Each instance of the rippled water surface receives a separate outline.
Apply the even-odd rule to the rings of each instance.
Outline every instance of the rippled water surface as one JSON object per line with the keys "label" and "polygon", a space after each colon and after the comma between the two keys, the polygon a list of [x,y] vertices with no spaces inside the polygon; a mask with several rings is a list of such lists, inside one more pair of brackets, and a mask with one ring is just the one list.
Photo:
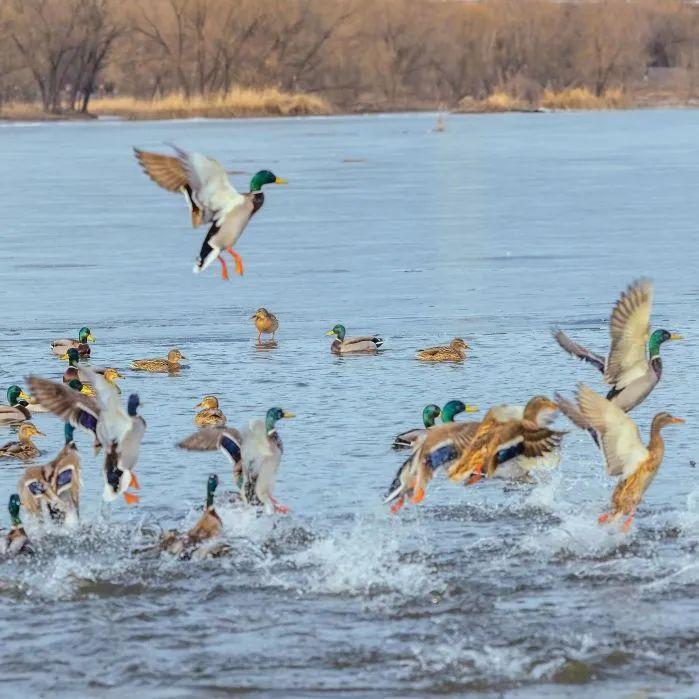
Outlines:
{"label": "rippled water surface", "polygon": [[[63,367],[48,351],[49,342],[89,324],[96,338],[94,362],[125,369],[124,392],[139,391],[148,425],[139,468],[143,502],[129,509],[119,501],[107,521],[100,512],[100,470],[85,434],[78,436],[84,465],[83,519],[77,532],[43,532],[28,524],[39,551],[35,559],[0,562],[0,696],[220,697],[243,691],[260,695],[416,696],[450,694],[519,697],[694,697],[699,673],[699,601],[697,460],[699,368],[698,135],[697,112],[647,112],[449,117],[446,133],[433,133],[434,114],[285,120],[0,125],[5,203],[0,237],[0,387],[20,381],[30,372],[58,378]],[[667,457],[627,537],[596,526],[612,489],[589,437],[570,430],[559,470],[531,485],[489,482],[467,490],[437,479],[422,506],[389,516],[380,499],[401,459],[389,447],[395,432],[418,424],[423,405],[458,398],[481,405],[524,401],[535,392],[571,391],[580,378],[601,390],[600,376],[564,355],[549,337],[553,323],[600,352],[607,349],[609,308],[622,288],[640,274],[657,282],[653,325],[684,333],[689,341],[663,346],[664,378],[647,402],[633,413],[645,438],[652,414],[666,408],[688,420],[666,431]],[[216,561],[187,562],[130,553],[162,527],[186,527],[196,520],[208,473],[219,472],[224,491],[233,489],[228,465],[218,453],[182,453],[172,445],[193,430],[193,407],[205,393],[218,393],[231,423],[240,424],[276,404],[298,415],[280,426],[286,449],[276,495],[291,508],[290,516],[266,518],[219,501],[232,555]],[[182,200],[158,189],[137,169],[130,146],[159,149],[169,142],[210,153],[244,174],[233,176],[240,189],[263,166],[290,180],[288,188],[268,187],[267,202],[239,244],[247,275],[224,284],[215,266],[199,277],[190,271],[202,237],[189,229]],[[332,357],[324,331],[339,321],[353,333],[378,332],[387,339],[380,357]],[[416,347],[464,336],[474,348],[464,366],[424,366],[412,359]],[[137,375],[127,369],[133,358],[162,355],[174,345],[184,350],[190,366],[178,376]],[[281,325],[277,349],[258,351],[249,315],[262,304],[277,314]],[[61,445],[61,424],[49,415],[37,417],[46,461]],[[21,466],[0,466],[0,500],[14,490]]]}

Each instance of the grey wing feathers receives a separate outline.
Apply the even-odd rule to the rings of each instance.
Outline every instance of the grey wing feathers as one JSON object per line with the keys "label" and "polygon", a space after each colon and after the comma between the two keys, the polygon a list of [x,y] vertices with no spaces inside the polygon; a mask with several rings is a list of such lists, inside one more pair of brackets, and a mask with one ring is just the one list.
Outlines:
{"label": "grey wing feathers", "polygon": [[566,398],[561,394],[555,392],[554,399],[562,413],[578,427],[585,430],[592,429],[587,420],[578,407],[574,402]]}
{"label": "grey wing feathers", "polygon": [[63,384],[34,376],[28,376],[27,381],[32,393],[41,405],[51,412],[55,414],[66,422],[77,419],[79,412],[83,410],[96,417],[100,415],[100,409],[95,400]]}
{"label": "grey wing feathers", "polygon": [[240,433],[235,429],[228,427],[223,427],[209,426],[201,429],[176,444],[180,448],[192,451],[214,451],[218,449],[221,436],[226,434],[239,444],[241,439]]}
{"label": "grey wing feathers", "polygon": [[558,329],[553,331],[553,337],[557,342],[567,353],[593,365],[603,374],[605,370],[605,360],[602,356],[598,355],[572,340],[562,330]]}

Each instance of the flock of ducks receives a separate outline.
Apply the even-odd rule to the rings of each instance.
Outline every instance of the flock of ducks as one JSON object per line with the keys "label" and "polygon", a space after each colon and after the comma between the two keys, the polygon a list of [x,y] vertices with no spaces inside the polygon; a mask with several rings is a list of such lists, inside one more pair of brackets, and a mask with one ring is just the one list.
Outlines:
{"label": "flock of ducks", "polygon": [[[654,286],[647,279],[632,283],[613,307],[610,323],[611,345],[606,358],[587,349],[557,329],[553,336],[563,350],[598,369],[610,389],[605,397],[580,383],[575,398],[534,396],[524,405],[491,406],[482,420],[458,421],[457,416],[477,412],[478,408],[453,399],[442,408],[431,403],[423,409],[423,426],[396,435],[393,447],[410,450],[389,487],[385,500],[395,514],[407,503],[420,504],[433,477],[442,470],[452,482],[472,486],[486,478],[522,478],[539,469],[557,465],[564,432],[551,428],[559,410],[576,426],[588,432],[603,453],[607,474],[619,478],[609,511],[599,517],[602,523],[624,519],[623,530],[628,531],[639,503],[664,458],[663,427],[684,421],[663,411],[653,418],[647,447],[628,413],[648,397],[662,376],[661,345],[682,336],[662,330],[649,331]],[[90,434],[96,455],[103,450],[103,501],[112,502],[121,496],[129,504],[137,503],[140,486],[135,470],[147,423],[139,413],[139,395],[131,394],[123,407],[117,381],[124,377],[116,368],[92,366],[90,343],[95,341],[89,328],[82,327],[76,339],[53,340],[50,352],[69,363],[60,382],[32,375],[27,378],[30,394],[15,384],[7,389],[8,405],[0,406],[0,425],[18,426],[18,439],[0,446],[0,458],[31,462],[41,454],[31,438],[44,435],[31,421],[33,413],[50,412],[64,422],[64,443],[54,459],[43,465],[26,467],[9,502],[11,528],[0,544],[0,552],[7,556],[33,551],[20,518],[20,506],[31,516],[61,523],[79,517],[81,462],[75,439],[76,429]],[[250,192],[240,195],[232,186],[223,167],[213,158],[175,148],[175,157],[135,149],[136,158],[150,178],[166,190],[184,195],[193,226],[210,225],[193,270],[201,273],[218,258],[224,280],[229,278],[223,251],[233,256],[238,274],[243,275],[243,261],[233,247],[252,217],[264,204],[263,186],[287,182],[264,169],[251,178]],[[277,424],[295,415],[276,406],[238,430],[229,425],[216,397],[208,394],[195,408],[197,430],[176,445],[190,451],[220,451],[229,465],[241,502],[270,514],[289,511],[274,496],[275,479],[284,450]],[[153,549],[185,558],[220,555],[228,549],[220,539],[222,524],[213,504],[219,478],[214,474],[208,477],[204,510],[198,522],[187,532],[166,531]],[[339,323],[326,333],[334,338],[329,350],[334,354],[378,354],[384,342],[378,335],[348,337],[345,326]],[[417,350],[416,359],[427,362],[464,362],[469,345],[458,336],[447,345]],[[133,360],[133,371],[178,373],[186,357],[175,347],[165,357]],[[259,343],[274,344],[279,325],[278,317],[261,307],[252,316]]]}

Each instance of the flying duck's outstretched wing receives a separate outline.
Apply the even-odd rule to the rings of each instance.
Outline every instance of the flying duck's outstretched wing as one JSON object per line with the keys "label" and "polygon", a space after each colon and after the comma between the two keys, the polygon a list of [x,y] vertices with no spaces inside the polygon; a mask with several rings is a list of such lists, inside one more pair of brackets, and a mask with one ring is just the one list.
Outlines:
{"label": "flying duck's outstretched wing", "polygon": [[647,280],[638,280],[630,285],[616,304],[612,313],[610,323],[611,344],[604,377],[607,384],[622,388],[646,374],[648,370],[647,343],[650,332],[650,317],[653,299],[653,284]]}
{"label": "flying duck's outstretched wing", "polygon": [[135,156],[146,174],[157,184],[161,187],[171,192],[180,192],[188,183],[188,174],[179,158],[145,151],[135,148],[134,149]]}
{"label": "flying duck's outstretched wing", "polygon": [[605,360],[602,356],[598,355],[572,340],[561,329],[557,329],[552,332],[554,338],[564,351],[576,357],[595,366],[600,372],[604,373],[605,369]]}

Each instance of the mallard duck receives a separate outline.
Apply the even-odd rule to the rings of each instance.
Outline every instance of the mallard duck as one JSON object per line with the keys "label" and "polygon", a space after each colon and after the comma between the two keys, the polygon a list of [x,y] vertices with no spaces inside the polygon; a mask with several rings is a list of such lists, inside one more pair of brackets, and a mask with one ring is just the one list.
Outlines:
{"label": "mallard duck", "polygon": [[372,353],[377,351],[383,343],[383,339],[377,336],[366,336],[350,338],[346,338],[346,330],[343,325],[337,324],[325,334],[329,336],[335,336],[336,338],[331,345],[331,352],[335,354],[358,353]]}
{"label": "mallard duck", "polygon": [[20,425],[18,436],[20,441],[11,441],[6,443],[0,447],[0,457],[5,458],[12,458],[25,461],[35,458],[40,454],[39,450],[31,440],[32,436],[46,436],[30,422],[24,422]]}
{"label": "mallard duck", "polygon": [[195,406],[195,410],[199,410],[194,419],[195,424],[201,426],[224,426],[226,423],[226,418],[219,406],[219,400],[214,396],[208,395],[203,398],[201,402]]}
{"label": "mallard duck", "polygon": [[21,554],[33,554],[34,552],[30,541],[23,527],[20,517],[20,497],[16,494],[11,494],[8,507],[11,520],[11,527],[9,531],[2,540],[2,547],[0,551],[5,557],[15,556]]}
{"label": "mallard duck", "polygon": [[42,516],[46,511],[53,520],[63,521],[68,512],[79,514],[79,497],[81,485],[81,468],[79,456],[74,439],[74,427],[66,422],[64,431],[65,437],[65,445],[53,460],[44,466],[28,467],[18,482],[18,490],[22,504],[29,513],[35,516]]}
{"label": "mallard duck", "polygon": [[467,479],[469,484],[477,482],[485,474],[491,478],[502,461],[502,453],[507,453],[511,459],[520,454],[528,458],[539,458],[557,449],[565,433],[552,430],[546,425],[551,417],[558,411],[558,405],[545,396],[535,396],[526,404],[521,418],[513,416],[511,410],[490,409],[480,424],[469,445],[448,469],[448,476],[452,481],[461,482]]}
{"label": "mallard duck", "polygon": [[455,338],[446,346],[439,346],[418,350],[416,354],[416,358],[422,361],[437,362],[462,362],[465,357],[465,350],[471,348],[462,338]]}
{"label": "mallard duck", "polygon": [[220,450],[231,464],[233,472],[233,481],[242,492],[243,486],[243,478],[241,452],[242,437],[239,431],[233,427],[215,426],[209,426],[200,429],[177,444],[179,448],[191,451],[211,451]]}
{"label": "mallard duck", "polygon": [[221,556],[229,550],[229,546],[221,541],[215,541],[222,534],[222,522],[214,506],[214,495],[219,483],[218,475],[213,474],[208,477],[206,501],[204,513],[193,527],[185,534],[175,531],[166,531],[156,548],[161,551],[166,551],[182,560],[211,558]]}
{"label": "mallard duck", "polygon": [[258,343],[262,343],[261,336],[263,334],[272,334],[272,342],[274,342],[276,332],[279,326],[278,320],[276,316],[263,307],[260,307],[251,317],[254,321],[255,326],[258,331]]}
{"label": "mallard duck", "polygon": [[132,369],[137,370],[151,372],[178,372],[181,368],[180,361],[187,358],[176,348],[169,351],[166,359],[161,358],[136,360],[132,361]]}
{"label": "mallard duck", "polygon": [[94,436],[96,448],[105,447],[105,459],[103,471],[105,483],[102,499],[109,502],[121,494],[129,505],[139,501],[138,495],[128,492],[129,486],[139,490],[139,484],[133,469],[137,460],[141,441],[146,428],[145,420],[137,413],[140,402],[137,394],[130,394],[126,413],[121,407],[118,394],[115,387],[98,374],[92,372],[88,375],[96,390],[96,400],[59,383],[33,376],[28,377],[27,381],[43,405],[65,422],[89,432]]}
{"label": "mallard duck", "polygon": [[198,153],[185,151],[175,147],[175,157],[134,149],[137,159],[148,176],[158,185],[169,191],[183,193],[191,214],[191,221],[194,228],[204,224],[211,224],[194,267],[195,274],[203,271],[216,259],[220,260],[223,280],[229,278],[226,264],[221,255],[225,249],[235,260],[236,271],[240,276],[244,273],[242,258],[233,248],[254,214],[262,208],[265,198],[261,187],[270,184],[285,184],[286,180],[278,177],[268,170],[260,170],[250,179],[250,193],[239,194],[228,179],[224,168],[214,159]]}
{"label": "mallard duck", "polygon": [[423,419],[424,429],[418,428],[397,435],[394,440],[393,447],[397,449],[412,447],[418,438],[423,437],[426,431],[435,425],[435,419],[441,415],[443,423],[453,422],[455,417],[462,412],[473,413],[479,411],[477,406],[464,404],[462,401],[455,400],[447,402],[442,410],[437,406],[433,404],[426,406],[423,411]]}
{"label": "mallard duck", "polygon": [[627,413],[644,401],[660,380],[662,373],[661,346],[665,341],[683,339],[681,335],[660,329],[650,332],[650,319],[653,297],[653,284],[647,280],[638,280],[630,285],[614,306],[610,321],[611,344],[607,358],[598,355],[573,341],[561,330],[554,331],[554,338],[566,352],[594,366],[603,374],[605,382],[611,386],[606,398]]}
{"label": "mallard duck", "polygon": [[29,402],[32,398],[27,394],[17,385],[8,386],[7,394],[8,405],[0,405],[0,424],[4,425],[17,423],[27,420],[31,418],[31,413],[29,409]]}
{"label": "mallard duck", "polygon": [[59,356],[65,355],[68,349],[73,348],[77,350],[80,356],[90,357],[90,348],[88,343],[95,341],[89,328],[84,327],[79,330],[78,340],[64,339],[54,340],[51,344],[51,350],[54,355]]}
{"label": "mallard duck", "polygon": [[93,395],[93,388],[87,381],[88,370],[91,370],[103,376],[105,380],[112,384],[116,387],[118,393],[122,393],[116,382],[117,379],[124,378],[116,369],[110,367],[102,368],[98,368],[86,363],[81,363],[79,353],[73,348],[69,348],[67,352],[60,358],[68,361],[69,365],[63,376],[63,383],[69,383],[76,378],[87,388],[86,395]]}
{"label": "mallard duck", "polygon": [[[618,404],[604,398],[585,385],[580,383],[577,393],[577,409],[570,413],[571,402],[566,400],[560,402],[561,409],[577,425],[586,429],[589,425],[599,434],[607,473],[620,479],[613,492],[610,511],[600,516],[599,523],[614,522],[625,516],[622,527],[625,532],[629,530],[636,510],[661,465],[664,455],[664,442],[660,432],[666,425],[684,423],[682,419],[665,412],[656,413],[651,425],[649,444],[644,446],[637,426]],[[585,421],[580,425],[577,417],[581,413]]]}
{"label": "mallard duck", "polygon": [[243,480],[241,494],[245,501],[253,505],[261,504],[268,515],[272,512],[284,513],[288,512],[288,508],[280,504],[273,496],[276,474],[280,464],[284,446],[276,427],[277,421],[294,417],[293,413],[275,407],[268,410],[264,419],[252,420],[241,432],[241,452]]}

